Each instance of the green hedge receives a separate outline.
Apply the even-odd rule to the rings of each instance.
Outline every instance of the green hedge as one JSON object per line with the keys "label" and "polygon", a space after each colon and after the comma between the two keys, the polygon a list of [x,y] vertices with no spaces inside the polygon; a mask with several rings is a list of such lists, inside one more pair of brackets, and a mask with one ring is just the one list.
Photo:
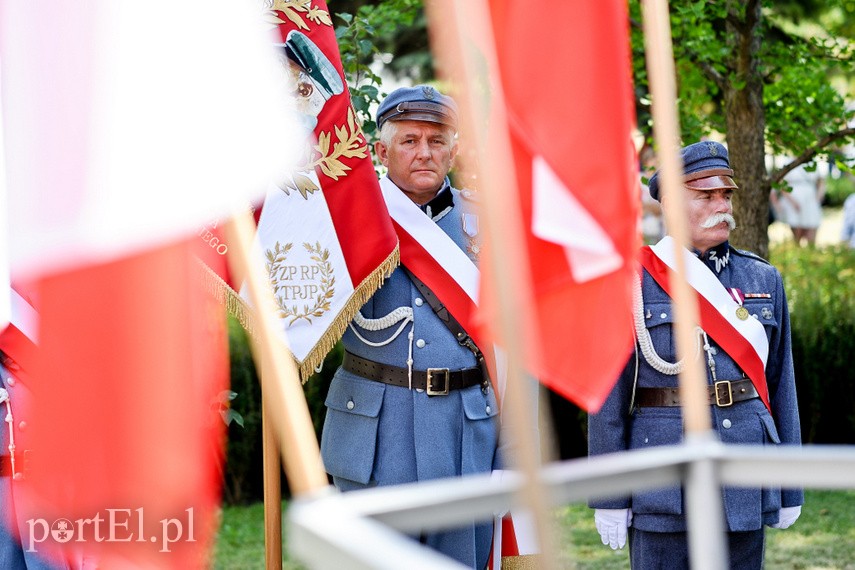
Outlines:
{"label": "green hedge", "polygon": [[[226,504],[246,504],[261,500],[263,496],[263,454],[262,439],[261,390],[246,333],[235,319],[229,318],[229,339],[231,362],[231,390],[235,394],[230,408],[240,416],[243,426],[234,420],[228,425],[227,460],[224,475],[223,499]],[[319,442],[325,411],[324,402],[331,379],[342,358],[343,350],[339,343],[326,357],[321,371],[310,378],[303,386],[317,436]],[[282,475],[283,496],[288,496],[287,479]]]}
{"label": "green hedge", "polygon": [[841,207],[847,197],[855,192],[855,177],[848,173],[844,173],[836,178],[830,177],[826,179],[826,192],[823,204],[828,207]]}
{"label": "green hedge", "polygon": [[841,245],[819,248],[799,248],[790,243],[771,247],[770,259],[783,274],[790,312],[795,370],[804,441],[810,443],[855,444],[855,311],[855,251]]}

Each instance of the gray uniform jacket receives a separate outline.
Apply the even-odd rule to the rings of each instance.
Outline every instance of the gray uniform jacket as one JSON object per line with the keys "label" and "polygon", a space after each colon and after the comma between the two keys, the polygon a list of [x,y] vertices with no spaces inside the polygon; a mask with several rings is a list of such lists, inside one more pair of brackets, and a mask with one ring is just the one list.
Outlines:
{"label": "gray uniform jacket", "polygon": [[[726,242],[709,251],[702,259],[726,288],[737,288],[746,295],[744,305],[753,317],[763,324],[769,343],[769,355],[765,371],[772,414],[758,398],[737,402],[728,407],[711,406],[712,427],[725,444],[784,445],[799,445],[801,440],[791,348],[788,310],[781,276],[773,266],[756,255],[733,248]],[[637,387],[677,387],[678,376],[667,375],[654,369],[636,347],[638,363],[635,354],[631,356],[614,389],[599,412],[589,417],[589,454],[593,455],[679,443],[682,439],[682,418],[680,407],[637,407],[630,409],[637,365]],[[803,503],[803,491],[768,487],[762,489],[724,488],[723,495],[726,520],[730,531],[756,530],[778,521],[778,512],[781,507],[799,506]],[[682,492],[679,487],[640,492],[628,497],[589,501],[591,508],[631,508],[633,512],[632,526],[644,531],[677,532],[686,530]],[[644,320],[655,350],[667,362],[676,362],[676,352],[671,299],[647,272],[643,270],[642,287]],[[718,380],[738,380],[745,377],[736,362],[709,337]],[[712,383],[710,367],[705,365],[708,382]],[[707,353],[701,355],[706,364]]]}
{"label": "gray uniform jacket", "polygon": [[[446,396],[427,396],[424,391],[389,385],[363,378],[339,367],[333,378],[326,401],[327,411],[322,435],[321,450],[325,467],[341,490],[352,490],[370,486],[400,484],[490,471],[497,460],[498,410],[493,390],[475,386],[452,391]],[[368,360],[404,368],[412,354],[413,369],[422,371],[435,367],[456,370],[478,366],[473,353],[459,343],[421,295],[404,270],[398,267],[360,311],[362,318],[351,323],[342,340],[346,350]],[[473,260],[478,249],[473,248],[477,225],[471,203],[447,183],[442,191],[422,209]],[[465,563],[476,565],[470,554],[456,551],[478,545],[477,566],[485,564],[491,533],[488,526],[481,525],[473,539],[471,532],[452,545],[440,549]]]}

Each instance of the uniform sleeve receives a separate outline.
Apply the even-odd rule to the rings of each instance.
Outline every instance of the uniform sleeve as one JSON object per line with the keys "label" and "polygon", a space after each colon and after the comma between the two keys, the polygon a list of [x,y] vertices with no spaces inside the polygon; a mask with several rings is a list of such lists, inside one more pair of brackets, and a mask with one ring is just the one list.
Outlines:
{"label": "uniform sleeve", "polygon": [[[789,313],[782,279],[776,269],[776,285],[775,298],[777,303],[776,316],[780,324],[770,341],[770,350],[766,373],[769,390],[771,409],[782,445],[801,445],[801,432],[792,353]],[[800,506],[804,502],[803,491],[799,489],[782,489],[782,507]]]}
{"label": "uniform sleeve", "polygon": [[[624,451],[628,449],[630,418],[629,411],[637,366],[635,353],[628,361],[610,394],[599,411],[588,415],[588,450],[589,456],[593,456]],[[604,498],[594,498],[588,501],[589,507],[594,508],[621,509],[630,507],[630,497]]]}

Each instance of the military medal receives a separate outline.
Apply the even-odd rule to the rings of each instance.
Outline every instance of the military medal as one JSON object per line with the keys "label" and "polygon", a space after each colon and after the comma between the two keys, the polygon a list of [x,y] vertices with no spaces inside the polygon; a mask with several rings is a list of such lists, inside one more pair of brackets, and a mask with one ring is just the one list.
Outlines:
{"label": "military medal", "polygon": [[463,213],[462,218],[463,230],[467,237],[467,248],[466,250],[472,260],[476,262],[479,260],[480,246],[477,239],[479,231],[479,223],[477,215],[469,213]]}
{"label": "military medal", "polygon": [[749,311],[744,307],[743,303],[745,296],[740,289],[736,288],[729,288],[728,291],[732,297],[736,302],[739,305],[735,313],[737,317],[741,320],[746,320],[750,315]]}

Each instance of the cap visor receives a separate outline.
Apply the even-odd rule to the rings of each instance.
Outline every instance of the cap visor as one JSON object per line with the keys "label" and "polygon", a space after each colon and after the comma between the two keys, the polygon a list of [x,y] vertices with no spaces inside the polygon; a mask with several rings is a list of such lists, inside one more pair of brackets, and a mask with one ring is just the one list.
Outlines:
{"label": "cap visor", "polygon": [[397,121],[409,120],[416,121],[424,121],[442,124],[453,127],[457,127],[454,121],[450,116],[442,114],[425,111],[407,111],[390,117],[386,120]]}
{"label": "cap visor", "polygon": [[734,180],[729,176],[721,175],[719,176],[713,176],[696,179],[684,183],[685,187],[696,190],[711,190],[725,188],[739,189]]}

